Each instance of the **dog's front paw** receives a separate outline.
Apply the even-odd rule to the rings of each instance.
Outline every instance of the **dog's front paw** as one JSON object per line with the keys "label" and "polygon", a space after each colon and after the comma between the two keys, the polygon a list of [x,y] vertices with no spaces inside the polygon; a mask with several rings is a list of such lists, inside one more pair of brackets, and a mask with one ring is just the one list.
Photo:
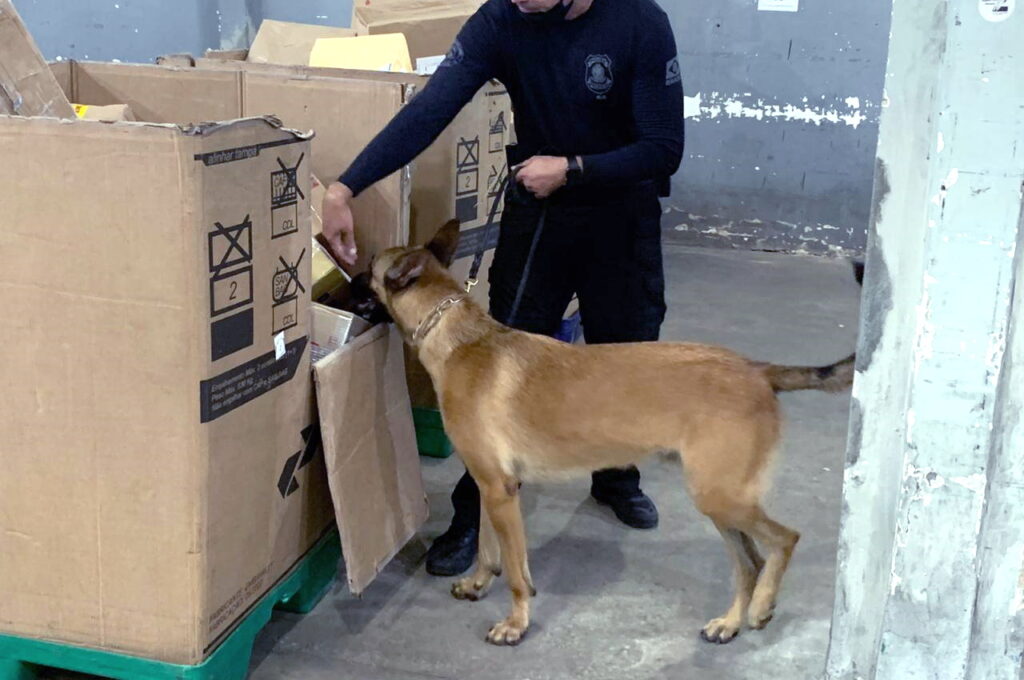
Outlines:
{"label": "dog's front paw", "polygon": [[524,639],[528,626],[515,621],[511,617],[494,625],[488,633],[486,639],[490,644],[512,646],[517,645]]}
{"label": "dog's front paw", "polygon": [[454,582],[451,588],[451,595],[457,599],[472,601],[476,601],[484,597],[488,589],[486,584],[480,582],[473,577],[467,577]]}
{"label": "dog's front paw", "polygon": [[725,644],[732,641],[738,634],[742,623],[726,618],[717,618],[710,621],[701,631],[701,638],[706,642],[718,644]]}

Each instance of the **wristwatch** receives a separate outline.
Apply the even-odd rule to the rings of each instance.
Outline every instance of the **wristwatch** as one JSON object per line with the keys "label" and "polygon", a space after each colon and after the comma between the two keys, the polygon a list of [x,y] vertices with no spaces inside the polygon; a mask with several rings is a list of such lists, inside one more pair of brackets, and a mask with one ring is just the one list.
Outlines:
{"label": "wristwatch", "polygon": [[569,156],[567,159],[568,165],[566,175],[566,186],[572,187],[577,186],[582,182],[583,176],[583,170],[580,164],[577,156]]}

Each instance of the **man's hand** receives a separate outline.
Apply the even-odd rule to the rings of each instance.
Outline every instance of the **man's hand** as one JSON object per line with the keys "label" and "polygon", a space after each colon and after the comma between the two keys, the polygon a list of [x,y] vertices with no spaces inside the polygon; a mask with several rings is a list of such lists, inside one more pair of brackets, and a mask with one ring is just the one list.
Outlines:
{"label": "man's hand", "polygon": [[[566,16],[566,20],[573,20],[580,16],[590,9],[593,0],[574,0],[574,1]],[[569,4],[569,0],[563,0],[563,4]]]}
{"label": "man's hand", "polygon": [[357,252],[354,236],[354,222],[350,202],[352,198],[352,191],[342,183],[336,181],[328,186],[323,202],[321,215],[323,224],[322,240],[336,260],[349,266],[354,265],[357,259]]}
{"label": "man's hand", "polygon": [[546,198],[567,183],[568,160],[564,157],[540,156],[534,156],[514,168],[516,181],[520,183],[537,198]]}

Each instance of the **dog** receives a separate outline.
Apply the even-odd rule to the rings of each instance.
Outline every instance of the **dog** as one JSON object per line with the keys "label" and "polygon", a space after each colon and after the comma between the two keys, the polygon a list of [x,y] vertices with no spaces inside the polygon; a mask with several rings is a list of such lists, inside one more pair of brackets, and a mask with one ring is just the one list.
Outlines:
{"label": "dog", "polygon": [[458,221],[443,226],[426,247],[398,247],[383,251],[371,260],[369,285],[431,376],[448,436],[481,491],[481,528],[475,572],[455,582],[450,592],[458,599],[478,600],[504,570],[513,597],[510,616],[492,626],[485,639],[496,645],[518,645],[530,624],[530,598],[536,594],[530,574],[518,491],[521,483],[588,473],[598,469],[627,466],[657,452],[678,452],[685,471],[685,483],[697,508],[712,521],[722,536],[733,564],[735,595],[727,612],[705,624],[700,635],[706,642],[728,643],[746,626],[760,630],[772,619],[779,587],[800,534],[769,517],[762,505],[771,460],[780,437],[780,409],[776,393],[793,390],[841,391],[853,382],[853,356],[825,367],[791,367],[749,360],[724,348],[702,344],[658,342],[578,346],[502,326],[473,302],[448,271],[459,237]]}

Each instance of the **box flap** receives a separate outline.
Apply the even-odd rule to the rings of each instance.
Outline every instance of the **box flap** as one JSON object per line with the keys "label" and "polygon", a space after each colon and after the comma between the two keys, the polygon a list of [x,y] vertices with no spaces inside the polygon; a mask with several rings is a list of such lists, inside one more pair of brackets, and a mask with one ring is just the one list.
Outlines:
{"label": "box flap", "polygon": [[0,0],[0,112],[24,116],[40,116],[73,119],[75,114],[62,89],[45,61],[10,0]]}
{"label": "box flap", "polygon": [[334,38],[355,37],[355,29],[280,21],[266,19],[262,22],[249,50],[246,59],[250,62],[289,65],[307,65],[313,46],[317,38]]}
{"label": "box flap", "polygon": [[316,388],[326,465],[340,532],[349,588],[354,595],[361,593],[402,547],[412,538],[428,517],[428,506],[422,480],[410,403],[406,386],[402,341],[398,331],[391,325],[379,325],[314,365]]}

